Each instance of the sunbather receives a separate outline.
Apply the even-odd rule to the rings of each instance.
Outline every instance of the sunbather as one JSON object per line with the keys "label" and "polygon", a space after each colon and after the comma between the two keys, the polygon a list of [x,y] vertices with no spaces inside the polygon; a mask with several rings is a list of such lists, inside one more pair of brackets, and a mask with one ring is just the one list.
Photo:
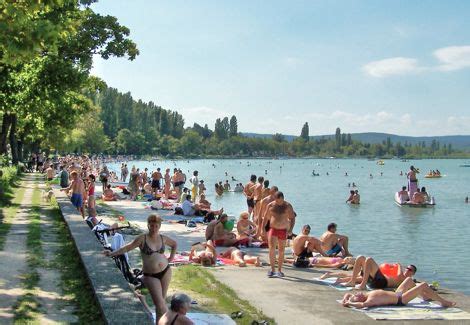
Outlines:
{"label": "sunbather", "polygon": [[111,185],[108,184],[107,187],[103,193],[102,197],[103,201],[114,201],[118,200],[118,197],[111,188]]}
{"label": "sunbather", "polygon": [[[417,270],[416,266],[412,265],[407,266],[404,271],[401,265],[397,263],[393,264],[388,263],[384,263],[379,266],[372,257],[358,256],[356,259],[351,277],[347,276],[336,282],[340,283],[343,282],[347,286],[354,286],[359,283],[358,289],[365,289],[367,284],[374,289],[394,288],[399,286],[406,278],[411,277],[415,274]],[[322,276],[322,278],[333,277],[333,274],[331,274]]]}
{"label": "sunbather", "polygon": [[245,267],[247,263],[248,264],[253,264],[256,266],[261,266],[261,263],[259,257],[251,256],[247,254],[239,249],[235,247],[230,247],[224,252],[219,255],[220,257],[225,258],[232,260],[240,267]]}
{"label": "sunbather", "polygon": [[344,295],[342,302],[343,306],[349,307],[361,308],[379,306],[404,306],[410,302],[410,301],[419,296],[426,300],[433,300],[438,302],[442,307],[451,307],[456,305],[456,303],[447,300],[443,298],[430,288],[428,284],[423,282],[424,283],[415,284],[412,278],[408,278],[394,291],[375,290],[368,292],[348,293]]}
{"label": "sunbather", "polygon": [[[210,239],[205,243],[198,243],[198,245],[196,245],[192,246],[191,251],[189,256],[189,260],[194,262],[195,263],[200,264],[203,266],[211,266],[216,264],[216,256],[217,254],[213,243]],[[198,251],[200,252],[197,251],[198,247],[199,246],[200,246],[205,249]]]}

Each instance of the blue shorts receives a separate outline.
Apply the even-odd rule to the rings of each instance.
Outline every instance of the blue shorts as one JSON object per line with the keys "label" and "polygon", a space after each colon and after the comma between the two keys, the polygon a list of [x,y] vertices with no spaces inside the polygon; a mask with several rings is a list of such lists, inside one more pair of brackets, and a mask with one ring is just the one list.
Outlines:
{"label": "blue shorts", "polygon": [[342,251],[342,247],[338,244],[337,244],[331,248],[331,249],[326,252],[327,255],[332,255],[340,253]]}
{"label": "blue shorts", "polygon": [[73,193],[71,197],[71,201],[74,206],[78,209],[82,207],[83,203],[83,199],[81,194],[77,193]]}

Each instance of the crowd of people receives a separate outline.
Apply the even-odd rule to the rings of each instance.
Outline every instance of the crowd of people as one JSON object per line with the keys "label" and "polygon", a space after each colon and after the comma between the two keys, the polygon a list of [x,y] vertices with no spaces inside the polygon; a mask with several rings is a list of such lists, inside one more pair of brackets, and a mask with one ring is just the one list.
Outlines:
{"label": "crowd of people", "polygon": [[[235,191],[241,191],[246,199],[246,208],[234,223],[222,209],[214,209],[206,197],[206,189],[196,170],[189,179],[181,169],[174,168],[172,176],[168,167],[162,175],[160,167],[150,173],[146,167],[142,171],[134,166],[129,171],[126,163],[122,163],[119,177],[107,168],[102,160],[84,156],[67,156],[52,160],[44,159],[39,169],[45,173],[48,180],[59,177],[62,190],[69,193],[71,202],[85,219],[87,211],[89,221],[96,225],[95,181],[100,180],[102,187],[102,199],[107,201],[122,199],[124,194],[131,200],[144,199],[151,201],[172,202],[178,209],[174,212],[187,216],[203,216],[206,223],[205,236],[206,241],[193,245],[189,255],[190,261],[205,266],[216,265],[218,258],[243,268],[248,265],[262,266],[260,258],[243,251],[244,247],[267,247],[269,254],[269,269],[266,276],[281,278],[285,276],[283,268],[285,261],[298,268],[319,267],[337,268],[345,270],[352,269],[352,274],[344,272],[328,272],[322,278],[337,277],[336,283],[348,286],[356,286],[360,291],[368,286],[374,290],[366,293],[346,294],[342,302],[344,306],[374,306],[384,304],[404,305],[417,295],[435,300],[447,307],[454,304],[439,296],[425,283],[416,284],[412,279],[417,270],[416,266],[410,265],[404,268],[399,263],[387,263],[379,265],[370,257],[361,256],[353,257],[349,250],[349,237],[336,231],[338,227],[334,222],[327,225],[326,230],[318,239],[310,235],[311,225],[303,225],[299,235],[292,234],[297,217],[292,204],[285,200],[284,193],[262,176],[251,175],[250,180],[244,185],[238,182]],[[188,296],[177,296],[175,308],[172,303],[169,311],[164,300],[171,280],[171,263],[176,253],[177,245],[175,240],[159,233],[163,218],[152,213],[147,220],[148,233],[137,236],[128,244],[122,244],[113,250],[105,250],[103,254],[113,257],[124,254],[138,247],[142,257],[143,284],[149,291],[156,309],[157,319],[162,324],[184,318]],[[401,190],[403,195],[413,193],[413,200],[420,201],[419,195],[427,195],[426,190],[417,188],[416,171],[411,167],[409,175],[409,188]],[[358,190],[351,190],[347,203],[360,204],[360,196]],[[229,182],[215,184],[215,191],[218,195],[231,189]],[[293,256],[286,256],[285,250],[291,238]],[[121,184],[120,190],[113,190],[111,183]],[[384,288],[397,288],[393,293],[383,291]],[[169,257],[165,257],[166,246],[171,249]]]}

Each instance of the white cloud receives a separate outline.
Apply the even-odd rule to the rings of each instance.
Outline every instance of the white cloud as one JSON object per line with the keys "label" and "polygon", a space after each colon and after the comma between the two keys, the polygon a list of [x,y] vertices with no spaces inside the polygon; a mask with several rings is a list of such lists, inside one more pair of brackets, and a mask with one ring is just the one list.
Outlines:
{"label": "white cloud", "polygon": [[470,67],[470,46],[448,46],[450,47],[439,48],[433,52],[434,57],[438,60],[438,64],[430,67],[426,67],[419,64],[418,60],[413,58],[400,57],[396,57],[370,62],[364,65],[362,68],[365,73],[373,77],[380,78],[395,75],[402,75],[416,73],[424,71],[455,71]]}
{"label": "white cloud", "polygon": [[398,57],[394,57],[381,60],[375,61],[370,62],[363,66],[363,70],[368,74],[374,77],[380,78],[392,75],[401,75],[420,72],[423,68],[418,66],[417,60],[412,58]]}
{"label": "white cloud", "polygon": [[434,56],[442,63],[436,68],[443,71],[450,71],[459,70],[465,68],[470,67],[470,46],[451,46],[438,49],[434,52]]}
{"label": "white cloud", "polygon": [[184,116],[185,122],[185,127],[191,127],[195,122],[203,126],[207,123],[209,128],[213,129],[214,123],[217,118],[222,118],[226,116],[230,118],[231,114],[225,111],[205,106],[200,106],[196,107],[193,107],[178,109],[178,112]]}

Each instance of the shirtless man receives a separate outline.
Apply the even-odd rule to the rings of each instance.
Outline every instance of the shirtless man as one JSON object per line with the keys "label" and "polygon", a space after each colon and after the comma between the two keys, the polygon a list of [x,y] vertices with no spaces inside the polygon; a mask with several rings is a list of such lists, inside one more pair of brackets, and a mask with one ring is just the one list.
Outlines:
{"label": "shirtless man", "polygon": [[312,252],[315,251],[326,257],[327,256],[321,247],[321,241],[315,237],[309,236],[311,228],[309,224],[302,226],[302,232],[299,236],[298,234],[293,241],[293,252],[296,257],[300,259],[306,259],[313,256]]}
{"label": "shirtless man", "polygon": [[251,175],[250,180],[244,187],[243,193],[246,196],[247,202],[248,211],[250,215],[253,211],[254,205],[254,187],[256,184],[256,175]]}
{"label": "shirtless man", "polygon": [[421,204],[425,203],[425,196],[420,190],[420,188],[417,188],[416,191],[413,196],[411,202],[413,204]]}
{"label": "shirtless man", "polygon": [[85,219],[84,211],[83,206],[83,200],[85,196],[85,185],[83,181],[78,175],[77,171],[72,171],[70,175],[71,177],[71,182],[68,188],[61,189],[61,191],[65,191],[67,193],[71,190],[72,190],[71,201],[72,203],[77,209],[81,214],[83,219]]}
{"label": "shirtless man", "polygon": [[278,187],[276,186],[272,186],[269,191],[269,195],[263,199],[260,203],[260,212],[257,225],[257,232],[255,236],[256,237],[262,237],[263,241],[267,239],[267,233],[266,226],[269,220],[268,217],[268,213],[267,206],[272,202],[275,200],[275,195],[278,191]]}
{"label": "shirtless man", "polygon": [[407,188],[406,186],[402,186],[402,190],[398,192],[398,193],[400,200],[402,203],[407,202],[410,200],[408,193]]}
{"label": "shirtless man", "polygon": [[[291,221],[294,217],[294,211],[290,203],[284,200],[284,196],[282,192],[277,192],[275,195],[275,200],[267,206],[270,225],[270,229],[268,235],[269,256],[271,269],[268,273],[268,277],[272,277],[275,275],[278,277],[284,277],[284,273],[282,271],[282,267],[284,260],[284,254],[288,231],[290,230],[291,225]],[[276,251],[276,247],[278,247],[278,272],[275,274]]]}
{"label": "shirtless man", "polygon": [[227,222],[228,218],[227,214],[221,214],[219,218],[217,223],[215,224],[212,239],[216,247],[217,246],[224,246],[228,247],[229,246],[236,245],[238,242],[234,233],[226,231],[224,227],[225,222]]}
{"label": "shirtless man", "polygon": [[407,266],[404,271],[400,264],[392,265],[397,267],[397,271],[395,276],[390,276],[384,271],[389,265],[385,264],[379,265],[370,257],[359,256],[356,259],[354,266],[352,275],[349,281],[344,284],[346,286],[355,286],[360,273],[362,273],[361,281],[358,287],[359,291],[365,289],[367,284],[371,287],[375,289],[394,288],[399,286],[406,278],[414,276],[417,270],[416,266],[412,265]]}
{"label": "shirtless man", "polygon": [[345,307],[361,308],[379,306],[404,306],[410,302],[410,301],[419,296],[428,301],[431,300],[437,301],[442,307],[452,307],[456,305],[456,303],[443,298],[430,288],[428,284],[423,282],[424,283],[415,284],[412,278],[407,278],[397,289],[396,291],[375,290],[367,292],[349,293],[345,294],[342,301],[342,305]]}
{"label": "shirtless man", "polygon": [[253,198],[254,202],[253,215],[253,219],[254,223],[258,223],[257,221],[259,216],[260,206],[260,202],[262,199],[263,189],[264,177],[260,176],[259,178],[258,176],[258,183],[253,186]]}
{"label": "shirtless man", "polygon": [[160,181],[162,177],[162,175],[160,171],[160,168],[157,168],[157,170],[153,172],[151,176],[152,180],[151,183],[152,191],[155,197],[157,194],[157,192],[160,188]]}
{"label": "shirtless man", "polygon": [[54,176],[54,168],[53,170],[52,166],[49,166],[46,170],[46,176],[48,181],[52,181]]}
{"label": "shirtless man", "polygon": [[330,223],[327,228],[327,231],[319,238],[322,243],[322,248],[328,256],[337,256],[340,252],[345,256],[351,256],[351,255],[348,249],[348,237],[343,235],[336,234],[337,226],[335,223]]}

